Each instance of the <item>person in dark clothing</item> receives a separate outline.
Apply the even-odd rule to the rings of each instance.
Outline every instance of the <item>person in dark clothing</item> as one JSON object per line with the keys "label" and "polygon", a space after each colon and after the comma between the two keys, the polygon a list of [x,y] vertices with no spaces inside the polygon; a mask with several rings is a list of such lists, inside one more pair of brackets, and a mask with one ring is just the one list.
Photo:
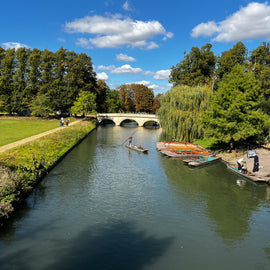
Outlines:
{"label": "person in dark clothing", "polygon": [[258,172],[259,170],[259,161],[258,152],[254,157],[254,163],[253,172]]}
{"label": "person in dark clothing", "polygon": [[127,139],[129,139],[129,146],[133,145],[132,144],[132,136],[131,136]]}

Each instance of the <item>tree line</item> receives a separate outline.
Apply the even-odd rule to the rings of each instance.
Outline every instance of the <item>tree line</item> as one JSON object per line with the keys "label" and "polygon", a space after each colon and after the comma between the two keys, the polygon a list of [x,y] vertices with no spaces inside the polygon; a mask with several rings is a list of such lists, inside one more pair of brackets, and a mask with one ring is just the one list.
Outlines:
{"label": "tree line", "polygon": [[[93,65],[91,57],[84,53],[77,53],[68,50],[62,47],[56,52],[45,50],[22,48],[16,49],[4,49],[0,46],[0,112],[6,112],[10,114],[31,114],[37,116],[46,116],[59,112],[80,114],[92,112],[104,112],[147,111],[152,112],[158,104],[158,98],[154,99],[153,90],[143,85],[123,85],[111,90],[103,80],[98,80]],[[127,106],[126,100],[129,100],[131,106]],[[131,95],[127,99],[127,92]]]}
{"label": "tree line", "polygon": [[265,42],[249,53],[248,50],[242,42],[237,42],[233,48],[223,52],[218,57],[211,51],[212,45],[208,43],[200,48],[196,47],[192,47],[190,53],[184,55],[184,59],[175,66],[172,67],[169,81],[173,84],[172,88],[160,98],[161,107],[159,111],[160,119],[167,140],[176,139],[180,141],[193,141],[197,139],[211,139],[216,143],[243,142],[261,142],[269,135],[270,119],[270,44]]}

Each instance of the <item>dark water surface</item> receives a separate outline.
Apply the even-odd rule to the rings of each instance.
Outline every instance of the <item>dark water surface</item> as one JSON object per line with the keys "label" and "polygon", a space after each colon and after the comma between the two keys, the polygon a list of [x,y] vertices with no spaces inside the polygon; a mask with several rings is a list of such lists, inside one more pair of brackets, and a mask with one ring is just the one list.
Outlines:
{"label": "dark water surface", "polygon": [[[181,160],[170,159],[163,156],[156,150],[156,143],[161,131],[143,128],[105,127],[95,131],[76,148],[57,166],[52,170],[27,200],[16,216],[0,233],[0,269],[121,269],[131,270],[144,269],[166,270],[177,269],[270,269],[270,187],[247,182],[226,169],[225,165],[220,162],[204,168],[194,169],[185,166]],[[135,141],[150,150],[148,154],[139,154],[120,145],[136,129]]]}

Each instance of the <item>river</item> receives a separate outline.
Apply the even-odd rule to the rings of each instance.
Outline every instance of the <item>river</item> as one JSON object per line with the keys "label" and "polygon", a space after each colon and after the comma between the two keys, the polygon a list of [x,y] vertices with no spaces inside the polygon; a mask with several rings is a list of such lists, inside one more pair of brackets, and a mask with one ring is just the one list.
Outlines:
{"label": "river", "polygon": [[[157,129],[118,127],[100,127],[93,132],[77,147],[72,151],[49,173],[6,226],[0,230],[0,269],[93,269],[124,270],[153,269],[157,270],[202,269],[270,269],[270,187],[249,182],[234,174],[221,162],[201,168],[190,168],[177,159],[171,159],[161,155],[155,148],[162,130]],[[148,154],[143,154],[132,151],[120,145],[135,129],[134,142],[150,150]]]}

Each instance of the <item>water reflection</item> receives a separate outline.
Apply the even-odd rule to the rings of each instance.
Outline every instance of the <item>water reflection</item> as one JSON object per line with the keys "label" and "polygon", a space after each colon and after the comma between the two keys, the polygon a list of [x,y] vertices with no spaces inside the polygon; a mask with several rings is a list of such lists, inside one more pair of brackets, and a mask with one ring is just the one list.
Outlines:
{"label": "water reflection", "polygon": [[168,179],[168,183],[173,186],[173,190],[178,193],[182,200],[184,195],[186,202],[186,207],[193,209],[195,203],[205,207],[202,210],[212,222],[212,229],[221,237],[225,240],[236,240],[243,239],[250,229],[249,223],[253,213],[257,211],[266,196],[266,190],[265,186],[259,186],[252,183],[247,183],[241,179],[241,186],[238,185],[239,182],[234,180],[235,176],[230,173],[221,162],[204,168],[190,168],[184,165],[181,160],[164,159],[163,166]]}
{"label": "water reflection", "polygon": [[51,265],[51,269],[90,269],[125,270],[127,269],[132,270],[142,269],[146,265],[151,263],[164,254],[173,241],[173,237],[159,238],[147,235],[144,231],[138,231],[133,224],[124,222],[117,222],[94,228],[81,232],[77,237],[67,244],[59,256],[57,262]]}

